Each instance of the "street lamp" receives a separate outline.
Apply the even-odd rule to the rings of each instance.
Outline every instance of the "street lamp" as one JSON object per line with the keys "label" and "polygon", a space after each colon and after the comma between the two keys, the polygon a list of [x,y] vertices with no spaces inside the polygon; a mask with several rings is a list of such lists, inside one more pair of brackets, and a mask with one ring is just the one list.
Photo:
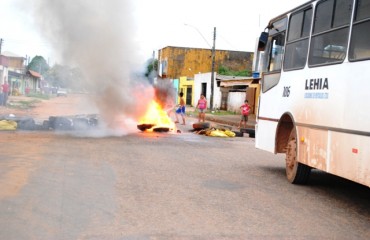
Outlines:
{"label": "street lamp", "polygon": [[214,27],[213,45],[212,48],[212,59],[211,76],[211,94],[210,105],[210,109],[213,110],[213,106],[214,92],[214,79],[215,61],[215,49],[216,31],[216,27]]}
{"label": "street lamp", "polygon": [[210,105],[210,109],[213,110],[213,106],[214,90],[214,80],[215,62],[215,50],[216,32],[216,27],[214,27],[213,38],[213,43],[212,48],[206,39],[203,35],[195,26],[187,24],[184,25],[187,26],[194,28],[201,36],[207,44],[211,49],[212,54],[211,55],[212,64],[211,65],[211,86]]}

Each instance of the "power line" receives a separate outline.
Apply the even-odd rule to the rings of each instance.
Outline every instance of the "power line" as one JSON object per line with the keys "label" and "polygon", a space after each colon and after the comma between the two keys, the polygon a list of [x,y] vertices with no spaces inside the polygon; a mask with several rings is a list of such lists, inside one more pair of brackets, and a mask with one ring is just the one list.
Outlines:
{"label": "power line", "polygon": [[4,46],[7,45],[11,44],[12,45],[22,45],[31,46],[29,45],[35,46],[50,47],[50,44],[47,42],[31,42],[28,40],[11,39],[9,38],[4,39],[2,38]]}
{"label": "power line", "polygon": [[199,30],[199,29],[192,25],[184,23],[186,24],[183,25],[191,27],[196,30],[207,44],[211,49],[212,47],[204,36]]}
{"label": "power line", "polygon": [[234,45],[230,43],[223,35],[219,34],[217,35],[224,40],[233,50],[234,50],[238,49],[234,46],[232,46]]}

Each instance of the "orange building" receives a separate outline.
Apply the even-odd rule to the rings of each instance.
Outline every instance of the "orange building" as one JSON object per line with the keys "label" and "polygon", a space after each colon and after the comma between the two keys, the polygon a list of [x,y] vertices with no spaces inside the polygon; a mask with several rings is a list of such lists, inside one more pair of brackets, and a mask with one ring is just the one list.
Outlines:
{"label": "orange building", "polygon": [[[186,105],[193,106],[199,97],[194,95],[197,91],[194,85],[194,76],[197,74],[210,73],[212,69],[212,49],[178,47],[168,46],[158,51],[158,76],[163,79],[171,80],[177,93],[183,92]],[[220,67],[224,67],[232,71],[252,70],[253,56],[253,52],[234,51],[226,50],[215,50],[215,65],[214,71],[217,73]],[[176,98],[175,102],[179,102],[179,98]]]}
{"label": "orange building", "polygon": [[[158,75],[163,78],[178,79],[185,76],[189,79],[193,79],[195,74],[211,72],[212,66],[212,59],[211,57],[212,53],[211,49],[178,47],[168,46],[158,51],[158,58],[159,64]],[[226,50],[215,50],[215,73],[222,66],[234,71],[251,70],[253,61],[253,52],[234,51]]]}

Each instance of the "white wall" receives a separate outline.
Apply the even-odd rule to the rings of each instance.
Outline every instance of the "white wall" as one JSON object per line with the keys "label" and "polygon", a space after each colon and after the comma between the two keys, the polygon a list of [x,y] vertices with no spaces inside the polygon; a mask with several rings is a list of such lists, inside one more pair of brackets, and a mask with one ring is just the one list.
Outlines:
{"label": "white wall", "polygon": [[[2,85],[5,81],[6,80],[8,81],[8,68],[4,66],[0,65],[0,85]],[[10,82],[8,82],[9,83],[10,85]]]}
{"label": "white wall", "polygon": [[[202,83],[207,83],[207,95],[206,97],[208,105],[207,108],[210,108],[210,104],[211,86],[211,72],[207,73],[203,73],[195,74],[194,77],[194,101],[193,105],[196,106],[201,93],[202,87]],[[221,103],[221,94],[220,87],[217,87],[216,78],[216,71],[214,74],[214,88],[213,107],[215,108],[219,108]]]}
{"label": "white wall", "polygon": [[228,99],[228,103],[227,110],[235,112],[240,113],[240,106],[244,104],[244,100],[246,99],[246,93],[244,92],[229,92]]}

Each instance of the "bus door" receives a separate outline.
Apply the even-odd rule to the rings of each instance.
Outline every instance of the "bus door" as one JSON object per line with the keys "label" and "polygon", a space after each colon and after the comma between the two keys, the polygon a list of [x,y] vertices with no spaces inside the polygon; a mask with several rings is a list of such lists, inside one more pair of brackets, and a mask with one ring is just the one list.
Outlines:
{"label": "bus door", "polygon": [[[282,67],[284,51],[285,43],[285,35],[287,22],[287,18],[285,16],[284,18],[271,22],[267,28],[269,32],[263,32],[261,35],[259,45],[259,50],[264,50],[264,56],[262,59],[262,70],[263,74],[262,77],[262,93],[267,91],[278,84],[280,78]],[[267,41],[265,40],[267,36]]]}

